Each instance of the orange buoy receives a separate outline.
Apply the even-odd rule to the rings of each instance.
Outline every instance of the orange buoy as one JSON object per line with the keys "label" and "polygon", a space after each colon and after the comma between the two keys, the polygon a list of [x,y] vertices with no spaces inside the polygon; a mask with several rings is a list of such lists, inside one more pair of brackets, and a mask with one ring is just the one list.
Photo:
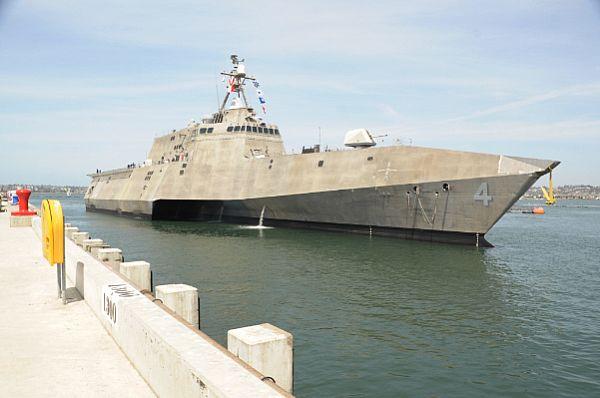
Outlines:
{"label": "orange buoy", "polygon": [[545,214],[545,211],[543,207],[535,207],[532,209],[532,213],[534,214],[538,214],[540,215]]}

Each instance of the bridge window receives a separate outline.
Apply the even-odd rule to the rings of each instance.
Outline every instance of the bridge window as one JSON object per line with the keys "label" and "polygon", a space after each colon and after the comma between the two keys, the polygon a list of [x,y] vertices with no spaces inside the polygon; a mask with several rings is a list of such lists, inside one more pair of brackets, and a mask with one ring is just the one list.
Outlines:
{"label": "bridge window", "polygon": [[207,133],[209,133],[209,134],[213,132],[215,130],[213,129],[215,128],[211,127],[207,129]]}
{"label": "bridge window", "polygon": [[241,126],[241,130],[243,133],[246,129],[246,126]]}
{"label": "bridge window", "polygon": [[233,126],[228,126],[227,128],[227,132],[232,132],[233,130]]}
{"label": "bridge window", "polygon": [[318,163],[318,167],[322,167],[324,165],[324,161],[323,160],[319,160]]}
{"label": "bridge window", "polygon": [[274,134],[274,132],[273,128],[269,128],[268,130],[270,135]]}
{"label": "bridge window", "polygon": [[252,132],[252,126],[247,126],[246,129],[247,132]]}
{"label": "bridge window", "polygon": [[258,131],[259,133],[263,133],[263,128],[262,127],[258,127]]}
{"label": "bridge window", "polygon": [[252,132],[256,132],[255,133],[259,130],[257,130],[257,126],[252,126]]}
{"label": "bridge window", "polygon": [[200,128],[199,132],[201,133],[199,134],[205,134],[206,132],[206,128]]}
{"label": "bridge window", "polygon": [[240,126],[235,126],[234,131],[236,132],[240,131]]}
{"label": "bridge window", "polygon": [[279,130],[278,129],[274,129],[274,131],[275,135],[279,135]]}

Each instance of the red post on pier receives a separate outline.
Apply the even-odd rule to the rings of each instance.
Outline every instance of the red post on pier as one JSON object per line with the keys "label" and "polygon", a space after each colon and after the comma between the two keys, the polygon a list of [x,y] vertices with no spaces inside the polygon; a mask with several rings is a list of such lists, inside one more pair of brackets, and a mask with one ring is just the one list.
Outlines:
{"label": "red post on pier", "polygon": [[16,191],[19,201],[19,211],[11,212],[11,216],[29,216],[36,215],[37,212],[29,211],[29,205],[28,205],[30,194],[31,196],[31,191],[27,189],[20,189]]}

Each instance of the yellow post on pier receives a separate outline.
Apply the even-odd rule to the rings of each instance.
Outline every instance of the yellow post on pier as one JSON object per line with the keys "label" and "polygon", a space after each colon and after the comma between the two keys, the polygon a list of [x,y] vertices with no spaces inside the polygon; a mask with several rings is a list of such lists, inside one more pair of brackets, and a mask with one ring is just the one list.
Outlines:
{"label": "yellow post on pier", "polygon": [[61,203],[56,200],[45,199],[42,203],[42,248],[44,256],[51,266],[57,265],[58,296],[63,298],[63,304],[66,304],[66,281],[65,258],[64,218]]}

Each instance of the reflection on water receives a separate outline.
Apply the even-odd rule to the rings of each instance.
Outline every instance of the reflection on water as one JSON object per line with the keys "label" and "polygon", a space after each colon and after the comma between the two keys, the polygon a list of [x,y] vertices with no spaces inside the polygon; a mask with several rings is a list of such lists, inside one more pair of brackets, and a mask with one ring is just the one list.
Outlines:
{"label": "reflection on water", "polygon": [[124,251],[127,260],[145,259],[153,265],[155,284],[184,282],[199,287],[203,330],[225,345],[227,329],[265,322],[270,322],[293,333],[295,341],[295,391],[298,396],[390,397],[403,396],[588,396],[600,394],[599,288],[600,276],[600,207],[555,207],[544,216],[508,214],[493,230],[488,239],[498,246],[481,251],[470,247],[412,242],[379,237],[276,228],[265,230],[244,229],[232,224],[134,220],[84,211],[81,197],[62,198],[68,220]]}

